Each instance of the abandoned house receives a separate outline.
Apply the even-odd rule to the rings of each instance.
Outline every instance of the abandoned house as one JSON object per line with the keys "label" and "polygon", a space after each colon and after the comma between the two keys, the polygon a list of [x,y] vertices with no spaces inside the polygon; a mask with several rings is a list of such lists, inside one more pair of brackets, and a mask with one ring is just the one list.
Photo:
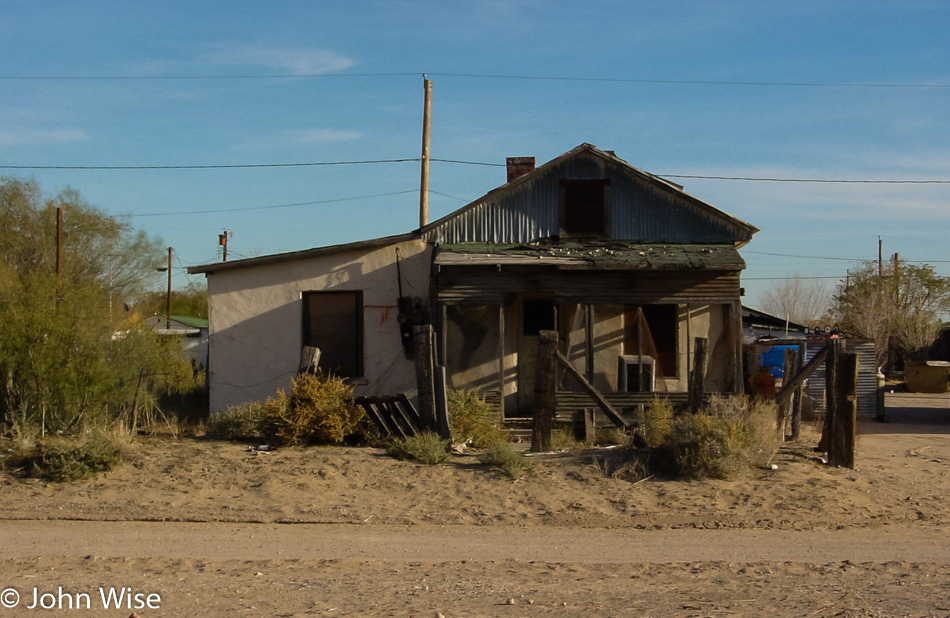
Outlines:
{"label": "abandoned house", "polygon": [[585,143],[536,168],[531,158],[509,159],[508,182],[464,207],[413,232],[384,238],[194,267],[189,272],[207,275],[210,312],[209,386],[211,411],[271,396],[296,374],[302,346],[317,346],[322,352],[320,367],[353,381],[358,396],[413,393],[416,385],[411,332],[413,324],[433,324],[437,362],[445,366],[448,388],[477,390],[497,404],[504,419],[531,416],[539,331],[557,330],[560,350],[587,380],[604,393],[641,392],[686,393],[694,337],[708,340],[706,392],[734,392],[742,389],[742,321],[740,275],[745,265],[737,250],[759,230],[686,193],[681,186],[633,167],[610,151]]}

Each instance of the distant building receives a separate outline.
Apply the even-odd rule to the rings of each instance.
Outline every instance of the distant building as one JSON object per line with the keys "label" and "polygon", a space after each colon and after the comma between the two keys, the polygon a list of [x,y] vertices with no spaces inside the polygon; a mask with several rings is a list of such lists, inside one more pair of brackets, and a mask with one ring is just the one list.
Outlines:
{"label": "distant building", "polygon": [[146,320],[146,324],[154,330],[158,335],[178,336],[183,337],[184,347],[193,360],[197,368],[202,369],[207,368],[208,362],[209,321],[207,319],[172,315],[173,316],[155,315]]}

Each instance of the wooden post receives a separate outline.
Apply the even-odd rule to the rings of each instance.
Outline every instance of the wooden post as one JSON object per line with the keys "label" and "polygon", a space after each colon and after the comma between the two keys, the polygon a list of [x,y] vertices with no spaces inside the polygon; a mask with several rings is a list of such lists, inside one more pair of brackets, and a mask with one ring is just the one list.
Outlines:
{"label": "wooden post", "polygon": [[594,443],[596,437],[595,408],[583,408],[584,431],[583,440],[588,443]]}
{"label": "wooden post", "polygon": [[831,429],[828,442],[828,465],[839,467],[854,468],[854,450],[856,439],[856,419],[857,375],[858,366],[857,355],[853,353],[839,353],[838,358],[838,366],[835,371],[836,377],[836,387],[834,396],[836,400],[835,413],[831,420]]}
{"label": "wooden post", "polygon": [[697,412],[702,405],[704,390],[704,381],[706,370],[706,360],[708,339],[698,337],[694,339],[694,347],[693,364],[690,375],[688,388],[689,398],[689,406],[693,412]]}
{"label": "wooden post", "polygon": [[506,335],[505,330],[505,310],[504,303],[500,303],[498,309],[499,338],[498,343],[499,352],[498,363],[498,379],[499,401],[499,420],[503,422],[505,418],[505,339]]}
{"label": "wooden post", "polygon": [[437,430],[436,417],[433,336],[433,327],[427,324],[414,326],[415,363],[417,383],[417,393],[419,405],[419,414],[424,425],[431,430]]}
{"label": "wooden post", "polygon": [[57,207],[56,212],[56,262],[55,266],[57,278],[60,279],[63,271],[63,207]]}
{"label": "wooden post", "polygon": [[826,409],[821,436],[818,447],[819,451],[829,452],[833,433],[833,421],[836,417],[838,400],[837,395],[838,382],[837,378],[838,360],[842,350],[842,341],[838,339],[831,339],[826,347],[827,352],[826,369],[826,387],[825,391]]}
{"label": "wooden post", "polygon": [[555,413],[556,367],[556,357],[558,338],[557,331],[546,331],[539,332],[539,343],[534,392],[534,410],[531,452],[543,452],[551,449],[551,432],[553,425]]}
{"label": "wooden post", "polygon": [[[798,440],[800,436],[801,416],[802,401],[803,395],[803,386],[799,386],[795,391],[792,398],[791,419],[791,440]],[[805,365],[805,356],[806,346],[803,344],[799,344],[797,349],[798,353],[796,368],[796,374],[802,371]],[[788,377],[783,377],[783,388]]]}
{"label": "wooden post", "polygon": [[731,307],[731,318],[728,326],[731,337],[732,364],[731,387],[728,391],[734,394],[741,394],[744,390],[743,344],[742,308],[741,301],[736,300]]}
{"label": "wooden post", "polygon": [[428,208],[430,141],[430,122],[432,82],[424,77],[424,109],[422,143],[421,172],[420,195],[420,211],[419,220],[420,228],[424,227],[427,223],[428,215]]}
{"label": "wooden post", "polygon": [[[786,421],[792,416],[793,398],[790,399],[778,405],[778,430],[781,441],[785,441],[786,432],[785,431]],[[796,362],[796,351],[787,347],[784,351],[783,374],[783,384],[792,379]]]}
{"label": "wooden post", "polygon": [[594,379],[594,306],[589,303],[585,305],[585,374],[588,381],[592,383]]}
{"label": "wooden post", "polygon": [[434,374],[435,379],[434,390],[436,424],[440,435],[444,439],[451,439],[451,434],[446,381],[446,368],[443,366],[436,366]]}
{"label": "wooden post", "polygon": [[167,280],[166,303],[166,330],[171,330],[171,307],[172,285],[172,270],[173,248],[168,246],[167,251],[168,254],[167,259]]}

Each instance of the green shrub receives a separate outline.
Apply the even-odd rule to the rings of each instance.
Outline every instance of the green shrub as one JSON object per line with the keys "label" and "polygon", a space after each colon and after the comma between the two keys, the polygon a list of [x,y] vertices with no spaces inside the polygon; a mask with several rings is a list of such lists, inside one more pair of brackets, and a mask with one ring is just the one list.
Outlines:
{"label": "green shrub", "polygon": [[55,437],[39,443],[28,450],[10,454],[8,466],[17,468],[27,475],[55,482],[71,482],[84,479],[99,473],[113,469],[121,462],[123,449],[105,434],[97,432],[80,437],[71,437],[67,438]]}
{"label": "green shrub", "polygon": [[424,464],[435,465],[447,462],[450,458],[449,448],[450,442],[441,438],[438,434],[430,431],[425,431],[419,434],[403,439],[394,440],[388,448],[388,452],[399,459],[404,460],[416,461]]}
{"label": "green shrub", "polygon": [[269,398],[264,404],[264,418],[261,425],[262,432],[265,438],[277,445],[301,445],[313,443],[339,443],[356,430],[365,412],[353,402],[352,387],[337,377],[303,373],[294,379],[290,395],[280,390],[275,398]]}
{"label": "green shrub", "polygon": [[485,464],[498,467],[508,475],[511,479],[516,480],[532,468],[533,462],[522,454],[514,452],[508,443],[497,443],[490,446],[478,459]]}
{"label": "green shrub", "polygon": [[467,390],[449,390],[448,395],[448,403],[453,442],[464,442],[470,439],[476,448],[482,448],[493,444],[507,441],[508,435],[499,418],[497,411],[493,410],[483,397],[475,391]]}
{"label": "green shrub", "polygon": [[230,407],[225,411],[210,415],[205,426],[205,434],[208,438],[223,440],[251,440],[258,441],[263,438],[262,426],[265,416],[265,404],[261,402],[249,402],[241,405]]}

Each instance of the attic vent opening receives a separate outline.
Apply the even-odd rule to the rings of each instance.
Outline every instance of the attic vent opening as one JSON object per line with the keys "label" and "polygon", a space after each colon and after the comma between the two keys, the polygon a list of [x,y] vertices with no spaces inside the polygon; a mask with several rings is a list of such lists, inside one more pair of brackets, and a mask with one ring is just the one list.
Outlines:
{"label": "attic vent opening", "polygon": [[585,179],[573,180],[561,179],[561,235],[566,236],[602,236],[606,235],[607,211],[607,189],[609,185],[609,179]]}

